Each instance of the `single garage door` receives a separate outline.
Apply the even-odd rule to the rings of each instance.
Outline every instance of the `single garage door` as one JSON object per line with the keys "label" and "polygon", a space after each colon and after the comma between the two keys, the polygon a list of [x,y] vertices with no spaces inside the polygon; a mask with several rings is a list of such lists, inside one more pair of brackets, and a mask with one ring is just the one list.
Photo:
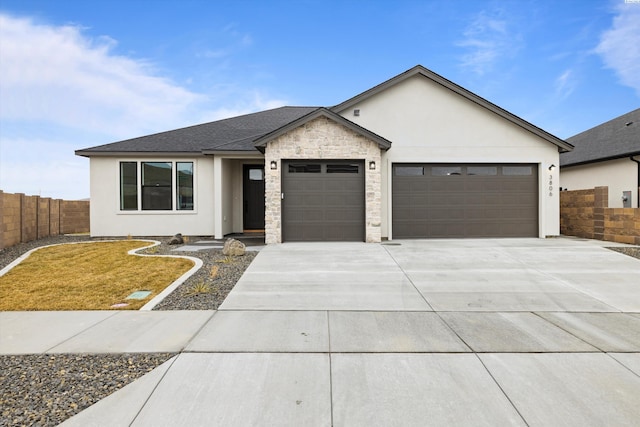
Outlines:
{"label": "single garage door", "polygon": [[365,198],[364,161],[329,160],[315,161],[309,160],[283,161],[282,184],[282,219],[283,241],[364,241],[365,233]]}
{"label": "single garage door", "polygon": [[392,182],[392,238],[503,237],[538,237],[538,188],[537,165],[533,164],[394,164]]}

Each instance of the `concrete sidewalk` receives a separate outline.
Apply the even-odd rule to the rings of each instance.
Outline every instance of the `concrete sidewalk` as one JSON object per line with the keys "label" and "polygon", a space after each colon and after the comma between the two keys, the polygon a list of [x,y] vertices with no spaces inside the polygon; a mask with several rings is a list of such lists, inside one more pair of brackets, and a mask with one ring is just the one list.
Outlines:
{"label": "concrete sidewalk", "polygon": [[602,248],[599,242],[564,239],[402,241],[387,245],[345,243],[283,244],[264,248],[218,311],[166,312],[66,312],[0,313],[0,353],[119,352],[180,352],[162,366],[65,422],[63,426],[123,426],[276,425],[280,426],[451,425],[570,425],[637,425],[640,408],[640,261]]}

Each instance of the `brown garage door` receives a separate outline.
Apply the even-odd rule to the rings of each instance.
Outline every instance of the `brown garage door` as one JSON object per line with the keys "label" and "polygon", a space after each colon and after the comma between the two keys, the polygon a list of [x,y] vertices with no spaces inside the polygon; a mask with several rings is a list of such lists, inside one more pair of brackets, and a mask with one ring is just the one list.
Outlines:
{"label": "brown garage door", "polygon": [[364,241],[365,229],[364,162],[360,161],[329,160],[315,161],[292,161],[283,161],[282,183],[283,193],[282,205],[283,241]]}
{"label": "brown garage door", "polygon": [[392,182],[392,238],[501,237],[538,237],[538,190],[537,165],[533,164],[394,164]]}

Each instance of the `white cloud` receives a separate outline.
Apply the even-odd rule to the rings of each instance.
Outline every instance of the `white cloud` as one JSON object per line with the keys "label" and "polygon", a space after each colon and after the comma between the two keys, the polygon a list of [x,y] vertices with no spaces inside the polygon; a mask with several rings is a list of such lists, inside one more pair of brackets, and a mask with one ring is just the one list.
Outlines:
{"label": "white cloud", "polygon": [[640,4],[629,3],[631,4],[621,4],[617,9],[617,13],[613,20],[612,27],[606,31],[601,35],[599,43],[595,50],[602,58],[607,68],[613,69],[622,84],[633,88],[640,97]]}
{"label": "white cloud", "polygon": [[574,76],[574,72],[570,69],[566,69],[555,81],[555,94],[557,98],[561,99],[565,99],[571,95],[574,90],[576,86],[576,81]]}
{"label": "white cloud", "polygon": [[[213,88],[206,94],[186,89],[160,74],[150,61],[115,54],[117,41],[107,36],[91,38],[81,26],[55,26],[38,23],[33,20],[0,13],[0,128],[0,189],[9,192],[20,192],[58,197],[80,198],[88,196],[88,160],[73,155],[74,150],[119,140],[283,105],[284,101],[256,95],[263,92],[239,83],[224,83],[232,90],[222,95]],[[237,33],[242,46],[251,45],[251,36]],[[211,51],[207,54],[210,58],[231,55],[228,51]]]}
{"label": "white cloud", "polygon": [[84,36],[80,27],[74,26],[53,27],[34,23],[30,20],[0,14],[0,50],[4,59],[0,62],[0,89],[3,99],[0,105],[0,118],[11,120],[39,120],[66,126],[125,136],[134,129],[146,130],[182,121],[186,113],[206,98],[178,86],[163,77],[154,75],[152,67],[145,61],[119,56],[111,53],[117,42],[107,37],[92,39]]}
{"label": "white cloud", "polygon": [[504,10],[499,9],[491,11],[481,11],[467,27],[463,33],[464,39],[458,42],[457,45],[467,49],[467,53],[462,56],[462,66],[470,69],[480,76],[492,69],[496,62],[503,58],[513,57],[521,46],[521,36],[510,29],[511,23],[505,16]]}

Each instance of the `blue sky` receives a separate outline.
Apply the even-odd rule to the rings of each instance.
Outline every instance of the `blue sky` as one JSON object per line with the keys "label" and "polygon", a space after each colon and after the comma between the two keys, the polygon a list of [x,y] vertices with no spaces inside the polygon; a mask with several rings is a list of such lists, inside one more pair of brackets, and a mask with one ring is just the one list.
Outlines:
{"label": "blue sky", "polygon": [[397,1],[325,1],[87,0],[1,0],[0,5],[0,190],[76,200],[89,196],[89,159],[74,156],[74,150],[284,105],[333,106],[418,64],[422,65],[563,139],[640,107],[640,0]]}

